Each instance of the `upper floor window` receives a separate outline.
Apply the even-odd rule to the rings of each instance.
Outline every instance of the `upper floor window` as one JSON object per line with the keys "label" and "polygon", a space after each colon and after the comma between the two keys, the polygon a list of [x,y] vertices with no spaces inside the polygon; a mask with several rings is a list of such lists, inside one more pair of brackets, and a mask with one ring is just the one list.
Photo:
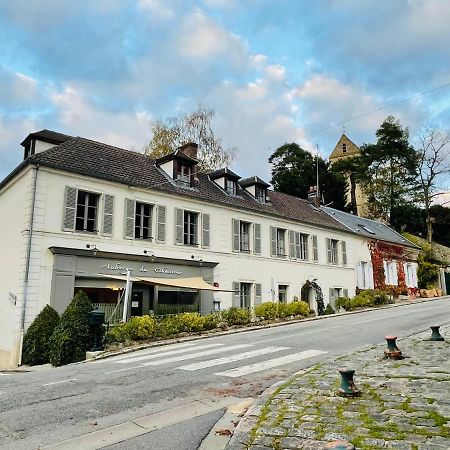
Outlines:
{"label": "upper floor window", "polygon": [[184,210],[184,216],[183,227],[184,225],[183,241],[184,245],[190,245],[194,246],[198,245],[198,213]]}
{"label": "upper floor window", "polygon": [[295,256],[297,259],[306,260],[308,259],[308,235],[303,233],[300,233],[296,232],[295,235]]}
{"label": "upper floor window", "polygon": [[177,182],[187,186],[191,186],[192,172],[192,167],[189,165],[178,162],[176,170],[176,180]]}
{"label": "upper floor window", "polygon": [[76,213],[75,230],[79,231],[92,232],[97,232],[97,216],[99,199],[100,195],[95,193],[78,190],[77,192]]}
{"label": "upper floor window", "polygon": [[256,185],[255,186],[255,197],[259,203],[265,203],[266,199],[266,189],[260,186]]}
{"label": "upper floor window", "polygon": [[331,264],[337,265],[338,263],[338,247],[339,241],[335,239],[331,239],[327,238],[327,249],[328,263]]}
{"label": "upper floor window", "polygon": [[152,237],[151,229],[152,217],[152,205],[144,203],[136,202],[135,211],[134,237],[137,239],[151,239]]}
{"label": "upper floor window", "polygon": [[276,239],[277,247],[276,245],[277,252],[277,256],[286,256],[286,248],[285,237],[286,231],[285,229],[277,228],[276,231]]}
{"label": "upper floor window", "polygon": [[230,195],[235,196],[237,192],[237,185],[236,181],[228,178],[225,178],[225,188],[226,192]]}
{"label": "upper floor window", "polygon": [[250,229],[251,223],[247,222],[240,221],[240,231],[239,235],[240,245],[240,251],[243,252],[250,252]]}

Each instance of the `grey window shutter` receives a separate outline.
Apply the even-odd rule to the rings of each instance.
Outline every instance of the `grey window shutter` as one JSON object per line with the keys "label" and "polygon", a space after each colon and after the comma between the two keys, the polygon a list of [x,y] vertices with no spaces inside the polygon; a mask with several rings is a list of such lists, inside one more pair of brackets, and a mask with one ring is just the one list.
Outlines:
{"label": "grey window shutter", "polygon": [[163,243],[165,242],[166,234],[166,207],[161,205],[160,204],[157,208],[157,224],[156,237],[157,241]]}
{"label": "grey window shutter", "polygon": [[262,290],[261,285],[260,283],[256,283],[255,286],[255,305],[258,305],[262,303]]}
{"label": "grey window shutter", "polygon": [[329,291],[329,303],[333,308],[334,310],[335,300],[335,290],[334,288],[330,288]]}
{"label": "grey window shutter", "polygon": [[134,238],[135,216],[135,201],[131,199],[125,199],[125,237],[129,239],[133,239]]}
{"label": "grey window shutter", "polygon": [[76,209],[77,195],[77,189],[67,186],[65,188],[65,206],[63,226],[64,230],[74,230],[75,228]]}
{"label": "grey window shutter", "polygon": [[276,256],[277,254],[277,239],[276,228],[274,227],[270,227],[271,239],[271,256]]}
{"label": "grey window shutter", "polygon": [[184,211],[183,209],[175,208],[175,214],[176,218],[175,227],[175,240],[176,244],[183,244],[184,222]]}
{"label": "grey window shutter", "polygon": [[305,250],[305,260],[309,261],[309,242],[308,235],[303,235]]}
{"label": "grey window shutter", "polygon": [[255,223],[254,226],[254,254],[261,254],[261,226],[259,223]]}
{"label": "grey window shutter", "polygon": [[326,239],[327,253],[327,260],[328,264],[330,264],[332,260],[332,256],[331,239],[329,238]]}
{"label": "grey window shutter", "polygon": [[342,259],[342,263],[345,267],[347,264],[347,258],[346,243],[345,241],[341,241]]}
{"label": "grey window shutter", "polygon": [[232,306],[235,307],[239,307],[241,306],[240,301],[240,283],[238,282],[234,282],[232,283],[233,287],[233,293]]}
{"label": "grey window shutter", "polygon": [[103,235],[112,235],[113,227],[114,204],[114,196],[106,194],[104,195],[103,220]]}
{"label": "grey window shutter", "polygon": [[289,254],[290,258],[294,259],[296,258],[295,249],[295,232],[291,230],[290,229],[288,233],[289,237]]}
{"label": "grey window shutter", "polygon": [[202,214],[202,245],[205,249],[206,248],[210,247],[210,215],[208,214]]}
{"label": "grey window shutter", "polygon": [[348,289],[343,289],[343,297],[348,298]]}
{"label": "grey window shutter", "polygon": [[232,219],[232,239],[233,251],[235,252],[239,252],[240,250],[240,221],[235,219]]}
{"label": "grey window shutter", "polygon": [[313,235],[312,238],[313,256],[313,261],[317,262],[319,260],[318,253],[318,240],[316,235]]}

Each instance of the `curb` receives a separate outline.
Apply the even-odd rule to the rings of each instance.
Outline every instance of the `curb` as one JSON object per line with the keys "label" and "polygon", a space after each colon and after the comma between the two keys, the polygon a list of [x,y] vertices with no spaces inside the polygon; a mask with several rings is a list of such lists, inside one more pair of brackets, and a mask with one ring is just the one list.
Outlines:
{"label": "curb", "polygon": [[412,301],[408,301],[374,308],[367,308],[351,311],[327,315],[281,322],[277,322],[265,325],[259,325],[206,334],[196,335],[170,339],[143,344],[137,346],[129,347],[119,350],[105,353],[87,361],[81,361],[73,364],[82,364],[88,362],[96,361],[145,349],[178,343],[193,341],[215,337],[225,336],[239,333],[255,331],[300,323],[305,323],[337,317],[356,314],[373,311],[392,308],[408,306],[445,299],[446,298],[450,299],[450,295],[440,297],[424,298]]}

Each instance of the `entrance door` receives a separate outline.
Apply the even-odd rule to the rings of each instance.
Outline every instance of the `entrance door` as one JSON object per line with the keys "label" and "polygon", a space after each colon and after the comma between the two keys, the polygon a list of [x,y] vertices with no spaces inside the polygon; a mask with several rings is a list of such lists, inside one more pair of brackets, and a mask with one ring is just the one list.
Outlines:
{"label": "entrance door", "polygon": [[143,310],[143,292],[132,292],[131,301],[131,316],[142,316]]}

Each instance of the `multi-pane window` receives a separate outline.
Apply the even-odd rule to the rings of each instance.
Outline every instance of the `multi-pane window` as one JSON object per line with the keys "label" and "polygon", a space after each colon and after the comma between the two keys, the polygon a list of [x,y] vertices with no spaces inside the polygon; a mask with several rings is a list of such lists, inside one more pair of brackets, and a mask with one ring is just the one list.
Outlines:
{"label": "multi-pane window", "polygon": [[135,224],[134,231],[136,239],[151,239],[151,223],[152,205],[144,203],[136,202],[135,213]]}
{"label": "multi-pane window", "polygon": [[235,196],[237,191],[236,185],[236,181],[228,178],[226,178],[225,181],[225,189],[227,193],[233,196]]}
{"label": "multi-pane window", "polygon": [[198,245],[198,213],[188,211],[184,211],[184,226],[183,243],[186,245]]}
{"label": "multi-pane window", "polygon": [[338,247],[339,241],[334,239],[327,239],[327,245],[328,263],[337,265],[338,263]]}
{"label": "multi-pane window", "polygon": [[383,261],[385,276],[385,284],[390,285],[397,285],[398,283],[397,269],[397,265],[396,261]]}
{"label": "multi-pane window", "polygon": [[265,203],[266,197],[266,189],[261,187],[257,185],[255,185],[255,197],[259,203]]}
{"label": "multi-pane window", "polygon": [[240,283],[240,307],[243,308],[250,308],[251,304],[251,292],[252,284],[250,283]]}
{"label": "multi-pane window", "polygon": [[240,221],[240,251],[245,252],[249,252],[250,250],[250,228],[251,224],[247,222]]}
{"label": "multi-pane window", "polygon": [[77,194],[76,215],[75,228],[77,231],[96,232],[97,230],[97,214],[98,208],[99,194],[78,190]]}
{"label": "multi-pane window", "polygon": [[285,229],[277,228],[276,231],[276,252],[277,256],[286,256],[286,248],[285,237],[286,231]]}
{"label": "multi-pane window", "polygon": [[278,285],[278,299],[280,303],[287,303],[287,296],[288,286],[286,285]]}
{"label": "multi-pane window", "polygon": [[295,258],[303,260],[307,260],[308,258],[308,236],[307,234],[295,232]]}
{"label": "multi-pane window", "polygon": [[189,186],[191,185],[192,172],[192,168],[191,166],[186,164],[178,163],[177,166],[176,175],[176,179],[178,183]]}

